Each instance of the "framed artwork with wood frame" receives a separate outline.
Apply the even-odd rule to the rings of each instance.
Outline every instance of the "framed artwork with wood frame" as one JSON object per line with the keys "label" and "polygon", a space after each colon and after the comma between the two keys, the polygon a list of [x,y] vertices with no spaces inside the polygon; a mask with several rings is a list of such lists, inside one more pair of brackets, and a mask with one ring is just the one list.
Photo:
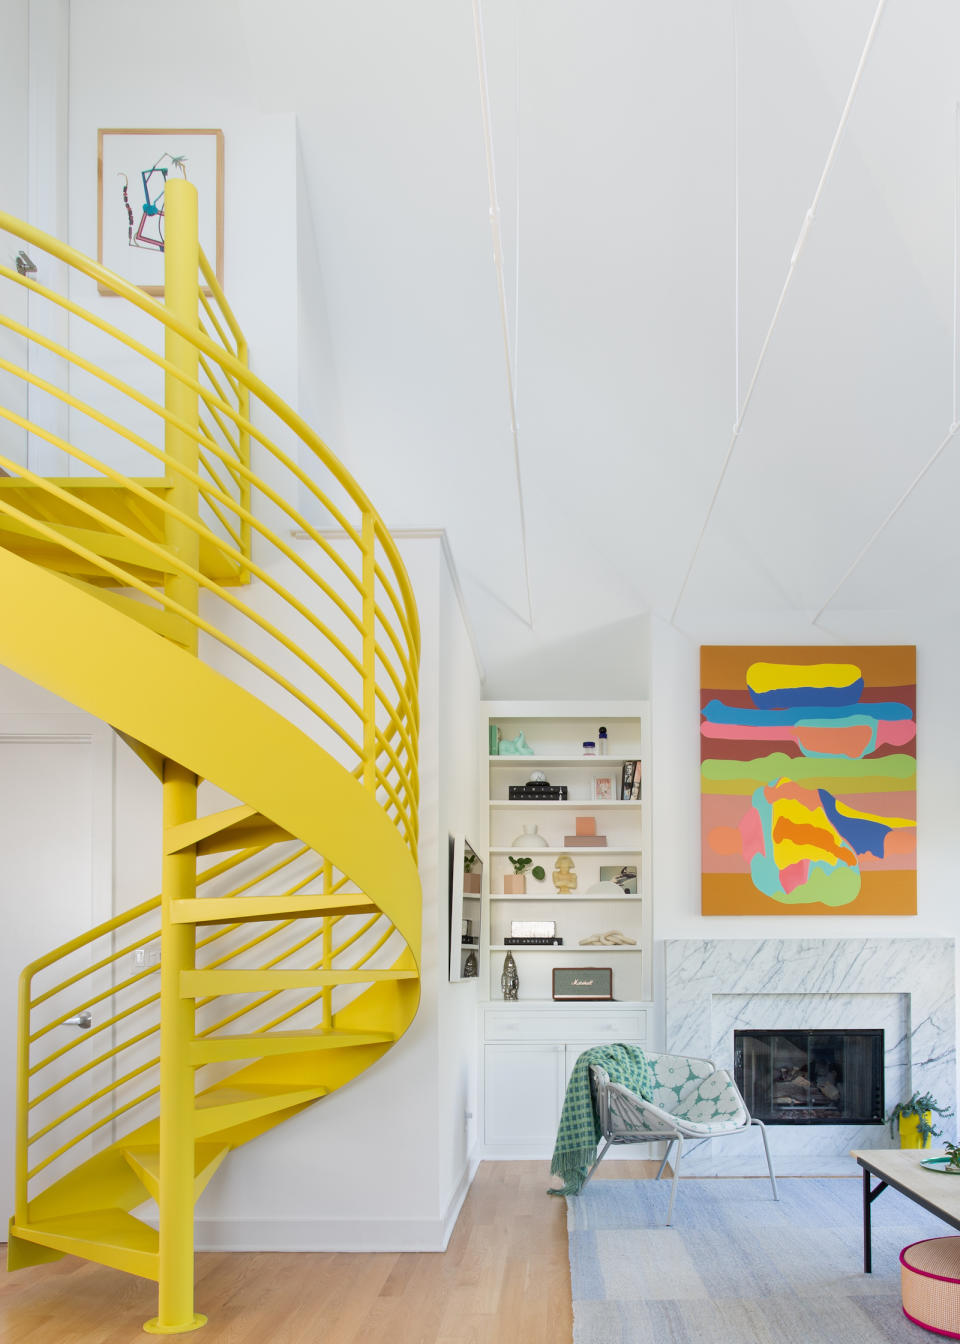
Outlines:
{"label": "framed artwork with wood frame", "polygon": [[[98,130],[98,181],[97,260],[103,265],[151,295],[163,296],[164,198],[166,179],[171,174],[179,174],[196,185],[199,199],[199,231],[201,248],[212,266],[219,283],[223,284],[224,136],[220,129],[139,129],[115,128]],[[106,296],[115,293],[109,286],[98,282],[98,291]]]}

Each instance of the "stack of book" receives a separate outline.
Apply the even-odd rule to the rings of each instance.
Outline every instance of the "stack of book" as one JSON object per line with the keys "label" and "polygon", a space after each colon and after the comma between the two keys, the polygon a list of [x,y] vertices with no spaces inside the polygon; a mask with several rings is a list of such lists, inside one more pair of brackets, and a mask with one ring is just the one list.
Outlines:
{"label": "stack of book", "polygon": [[523,785],[508,785],[508,801],[566,801],[568,792],[568,785],[554,786],[545,781],[529,781]]}
{"label": "stack of book", "polygon": [[642,795],[641,780],[642,761],[638,760],[625,760],[623,766],[621,800],[628,801],[639,801]]}
{"label": "stack of book", "polygon": [[504,946],[563,946],[563,941],[562,937],[526,937],[504,936]]}
{"label": "stack of book", "polygon": [[596,821],[595,817],[579,816],[575,819],[575,834],[564,836],[564,848],[581,847],[587,848],[600,847],[607,847],[607,837],[597,834]]}

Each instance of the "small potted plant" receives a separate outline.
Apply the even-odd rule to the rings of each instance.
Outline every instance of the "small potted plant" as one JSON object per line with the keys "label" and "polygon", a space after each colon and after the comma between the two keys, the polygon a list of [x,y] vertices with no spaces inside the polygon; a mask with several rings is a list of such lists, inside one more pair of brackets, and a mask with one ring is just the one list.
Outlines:
{"label": "small potted plant", "polygon": [[944,1146],[948,1161],[946,1165],[955,1171],[960,1171],[960,1146],[951,1143],[947,1141]]}
{"label": "small potted plant", "polygon": [[930,1145],[931,1138],[940,1136],[943,1131],[933,1126],[933,1114],[946,1118],[952,1116],[953,1112],[945,1108],[941,1108],[931,1094],[914,1093],[908,1101],[896,1105],[890,1115],[889,1120],[892,1136],[894,1132],[894,1123],[898,1122],[901,1148],[924,1148]]}
{"label": "small potted plant", "polygon": [[471,850],[464,850],[464,869],[463,890],[465,894],[479,894],[482,889],[482,873],[473,871],[474,867],[478,861],[478,856]]}
{"label": "small potted plant", "polygon": [[[503,880],[505,894],[524,894],[526,890],[526,871],[534,861],[529,857],[514,858],[510,855],[508,860],[513,868],[513,874],[505,876]],[[538,880],[543,880],[545,876],[545,871],[541,866],[536,866],[531,869],[531,875]]]}

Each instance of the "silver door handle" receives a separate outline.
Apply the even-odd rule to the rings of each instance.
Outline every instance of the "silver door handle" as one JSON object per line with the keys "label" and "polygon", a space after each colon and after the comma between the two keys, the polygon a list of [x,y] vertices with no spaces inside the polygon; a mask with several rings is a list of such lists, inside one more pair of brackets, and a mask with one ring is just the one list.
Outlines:
{"label": "silver door handle", "polygon": [[89,1010],[84,1010],[73,1017],[66,1020],[62,1025],[76,1027],[85,1030],[89,1029],[92,1025],[92,1017]]}

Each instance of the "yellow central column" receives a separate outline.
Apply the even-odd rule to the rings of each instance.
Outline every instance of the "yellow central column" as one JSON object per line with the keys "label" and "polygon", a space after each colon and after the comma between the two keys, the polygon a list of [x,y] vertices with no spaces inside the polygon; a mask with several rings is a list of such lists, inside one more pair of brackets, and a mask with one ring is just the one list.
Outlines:
{"label": "yellow central column", "polygon": [[[195,1007],[192,999],[180,997],[180,972],[193,968],[195,959],[194,926],[172,923],[170,902],[196,896],[196,852],[190,851],[164,856],[162,891],[161,1016],[161,1071],[159,1205],[160,1266],[158,1315],[143,1327],[150,1333],[181,1333],[201,1327],[207,1318],[194,1313],[194,1074],[187,1055],[188,1046],[195,1033]],[[165,762],[163,785],[163,827],[165,835],[170,827],[196,819],[197,778],[182,766],[169,759]]]}
{"label": "yellow central column", "polygon": [[[195,966],[195,927],[172,922],[172,902],[196,896],[196,850],[167,854],[165,844],[162,878],[161,983],[161,1050],[159,1246],[160,1262],[158,1316],[143,1326],[149,1333],[172,1334],[189,1332],[205,1324],[207,1318],[194,1312],[194,1073],[188,1058],[189,1044],[195,1034],[194,1000],[180,997],[180,973]],[[196,189],[184,180],[168,180],[165,193],[165,303],[168,311],[194,328],[197,324],[199,300],[198,214]],[[199,519],[198,487],[175,470],[178,463],[197,471],[199,449],[195,437],[168,424],[165,433],[169,502],[189,518]],[[166,760],[163,781],[163,829],[165,840],[172,828],[197,818],[197,776],[176,761]],[[165,406],[189,425],[198,426],[198,394],[169,371],[165,376]],[[195,570],[199,566],[198,534],[182,521],[167,517],[165,542],[173,554]],[[165,358],[186,377],[197,379],[198,351],[189,340],[168,329],[165,342]],[[165,592],[193,614],[199,612],[199,594],[196,580],[176,572],[165,580]],[[197,654],[196,630],[189,651]]]}

